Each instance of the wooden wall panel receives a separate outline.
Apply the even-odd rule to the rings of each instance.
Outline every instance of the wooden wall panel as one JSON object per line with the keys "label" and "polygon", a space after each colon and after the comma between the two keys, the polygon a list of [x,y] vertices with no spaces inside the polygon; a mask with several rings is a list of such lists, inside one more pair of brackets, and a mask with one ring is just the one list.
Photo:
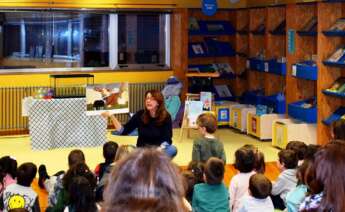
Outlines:
{"label": "wooden wall panel", "polygon": [[321,91],[330,87],[337,78],[341,76],[344,70],[323,65],[322,61],[326,60],[337,48],[343,46],[344,42],[343,38],[335,37],[327,37],[320,32],[326,30],[335,23],[336,19],[343,17],[344,14],[342,10],[343,4],[341,3],[318,3],[318,28],[319,32],[318,37],[318,55],[319,53],[318,61],[319,73],[317,85],[318,105],[318,127],[317,134],[319,144],[324,144],[329,142],[330,136],[330,128],[321,122],[336,110],[336,109],[344,103],[341,99],[324,95]]}

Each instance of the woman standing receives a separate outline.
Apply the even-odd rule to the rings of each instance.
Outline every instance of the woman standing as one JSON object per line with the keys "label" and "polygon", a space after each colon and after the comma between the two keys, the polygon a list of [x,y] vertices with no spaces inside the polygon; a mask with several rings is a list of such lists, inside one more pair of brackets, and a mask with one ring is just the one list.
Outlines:
{"label": "woman standing", "polygon": [[154,90],[150,90],[145,93],[144,109],[137,112],[133,116],[124,126],[118,121],[114,115],[111,115],[107,112],[102,115],[110,118],[115,128],[120,135],[127,135],[137,128],[138,132],[137,147],[150,147],[154,146],[163,148],[168,155],[174,157],[177,152],[176,147],[172,146],[172,123],[171,118],[168,112],[165,107],[164,102],[164,98],[160,91]]}

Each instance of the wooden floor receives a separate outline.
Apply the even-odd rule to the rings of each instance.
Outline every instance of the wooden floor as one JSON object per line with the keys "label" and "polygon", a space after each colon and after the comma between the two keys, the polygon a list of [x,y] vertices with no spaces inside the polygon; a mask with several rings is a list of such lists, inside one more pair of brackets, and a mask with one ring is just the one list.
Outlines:
{"label": "wooden floor", "polygon": [[[33,189],[37,192],[39,196],[39,200],[41,208],[41,211],[45,211],[46,206],[47,208],[48,201],[47,203],[48,194],[44,189],[40,189],[38,186],[38,181],[39,180],[35,179],[32,185]],[[265,174],[267,178],[268,178],[272,181],[276,180],[279,174],[280,173],[278,168],[277,167],[275,162],[269,162],[267,163],[266,164],[266,170]],[[231,179],[237,172],[233,165],[228,164],[227,166],[226,164],[226,169],[224,178],[224,182],[228,188]]]}

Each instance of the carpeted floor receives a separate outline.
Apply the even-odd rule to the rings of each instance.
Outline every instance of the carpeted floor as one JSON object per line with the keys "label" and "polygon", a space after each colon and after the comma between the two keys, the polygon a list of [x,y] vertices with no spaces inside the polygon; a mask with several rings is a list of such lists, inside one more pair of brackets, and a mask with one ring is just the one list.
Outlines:
{"label": "carpeted floor", "polygon": [[[31,150],[30,141],[30,137],[26,135],[27,136],[18,136],[0,137],[0,157],[7,155],[10,155],[16,158],[19,164],[26,162],[33,162],[38,166],[41,164],[45,164],[49,173],[52,174],[60,170],[67,170],[67,156],[71,150],[76,148],[65,148],[43,151],[35,151]],[[266,161],[266,176],[273,181],[278,176],[279,172],[275,164],[277,158],[277,154],[279,150],[273,147],[270,142],[263,142],[251,137],[226,128],[217,130],[217,137],[223,142],[227,158],[226,172],[224,178],[225,185],[228,185],[233,175],[235,175],[236,171],[232,165],[234,161],[234,152],[239,148],[245,144],[252,144],[256,146],[264,153]],[[186,166],[191,159],[193,140],[197,135],[196,131],[191,130],[191,138],[186,138],[186,132],[182,139],[179,138],[180,133],[180,129],[175,129],[173,140],[178,149],[178,154],[173,161],[180,166]],[[103,162],[102,151],[102,146],[89,148],[80,148],[85,154],[87,163],[92,170],[98,163]],[[108,136],[108,140],[116,141],[119,145],[124,144],[136,144],[136,137],[124,136],[114,136],[109,133]],[[38,187],[36,179],[32,186],[39,195],[42,209],[47,206],[47,193]]]}

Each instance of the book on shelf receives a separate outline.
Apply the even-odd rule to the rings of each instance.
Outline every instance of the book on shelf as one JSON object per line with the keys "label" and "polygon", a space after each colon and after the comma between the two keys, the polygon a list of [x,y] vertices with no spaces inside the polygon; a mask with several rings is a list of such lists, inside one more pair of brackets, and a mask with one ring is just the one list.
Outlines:
{"label": "book on shelf", "polygon": [[345,54],[344,48],[340,48],[334,52],[328,59],[329,62],[339,62],[339,61]]}
{"label": "book on shelf", "polygon": [[195,55],[201,55],[205,54],[205,52],[201,44],[192,44],[192,49]]}
{"label": "book on shelf", "polygon": [[335,22],[336,23],[332,25],[329,29],[329,31],[345,31],[345,19],[339,19]]}
{"label": "book on shelf", "polygon": [[329,89],[325,89],[328,91],[339,93],[345,93],[345,79],[344,77],[340,77],[342,78],[337,79]]}
{"label": "book on shelf", "polygon": [[206,24],[206,27],[208,31],[213,32],[220,32],[225,31],[224,26],[223,24],[219,23],[217,24],[213,23],[210,23]]}
{"label": "book on shelf", "polygon": [[190,17],[189,19],[189,23],[188,28],[189,30],[196,31],[200,30],[200,27],[198,22],[196,18],[194,17]]}
{"label": "book on shelf", "polygon": [[232,97],[232,95],[230,91],[228,86],[226,85],[216,85],[214,86],[218,96],[222,98],[228,97]]}
{"label": "book on shelf", "polygon": [[234,72],[232,68],[229,63],[216,63],[218,64],[213,64],[213,66],[217,72],[218,71],[221,74],[234,74]]}
{"label": "book on shelf", "polygon": [[315,16],[313,17],[302,27],[300,31],[307,32],[309,32],[316,31],[317,27],[317,17]]}

